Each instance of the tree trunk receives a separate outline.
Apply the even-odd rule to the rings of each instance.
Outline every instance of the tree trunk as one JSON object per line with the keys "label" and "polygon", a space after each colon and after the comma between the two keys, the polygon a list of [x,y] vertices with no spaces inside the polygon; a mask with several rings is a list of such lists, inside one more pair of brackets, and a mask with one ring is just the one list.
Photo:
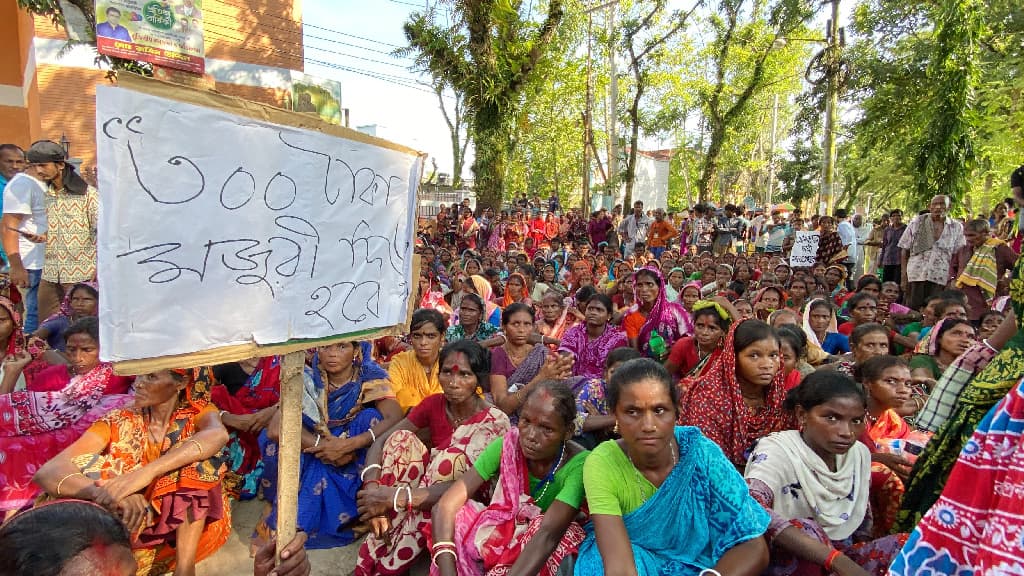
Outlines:
{"label": "tree trunk", "polygon": [[705,202],[710,198],[713,191],[713,187],[718,177],[720,155],[724,144],[724,136],[725,130],[724,126],[715,126],[711,128],[711,140],[705,156],[701,177],[698,184],[699,189],[700,201]]}
{"label": "tree trunk", "polygon": [[473,129],[476,152],[473,165],[477,206],[494,209],[497,213],[501,209],[504,190],[504,177],[507,164],[511,151],[512,128],[508,123],[503,121],[507,113],[494,104],[488,104],[475,112]]}
{"label": "tree trunk", "polygon": [[631,132],[630,141],[630,152],[627,161],[627,166],[625,176],[625,192],[623,204],[625,210],[632,206],[633,202],[632,198],[634,189],[636,164],[639,135],[639,106],[644,90],[644,83],[637,68],[638,64],[634,61],[634,67],[637,84],[632,104],[630,110]]}

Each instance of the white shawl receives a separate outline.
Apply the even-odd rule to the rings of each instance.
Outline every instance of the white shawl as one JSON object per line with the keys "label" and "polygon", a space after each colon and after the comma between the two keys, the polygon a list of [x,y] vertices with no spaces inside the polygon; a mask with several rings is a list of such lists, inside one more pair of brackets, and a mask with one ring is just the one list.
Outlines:
{"label": "white shawl", "polygon": [[831,540],[845,540],[861,526],[867,512],[870,481],[870,451],[857,441],[846,454],[836,456],[836,472],[831,471],[825,463],[803,440],[799,431],[790,430],[772,434],[758,441],[745,469],[745,478],[758,480],[766,484],[774,494],[773,511],[788,519],[810,519],[819,524]]}

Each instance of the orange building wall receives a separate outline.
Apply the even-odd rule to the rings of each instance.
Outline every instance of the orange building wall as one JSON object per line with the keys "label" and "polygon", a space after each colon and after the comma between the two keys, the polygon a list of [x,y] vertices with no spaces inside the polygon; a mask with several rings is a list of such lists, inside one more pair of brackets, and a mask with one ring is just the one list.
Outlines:
{"label": "orange building wall", "polygon": [[[295,70],[304,70],[301,16],[301,0],[233,0],[226,2],[219,0],[205,0],[203,4],[206,57]],[[63,132],[71,142],[71,156],[83,159],[83,169],[95,167],[96,150],[95,131],[95,86],[101,82],[108,82],[105,71],[45,64],[38,66],[39,120],[41,127],[32,139],[46,138],[58,141]],[[287,91],[273,88],[265,88],[217,82],[215,87],[221,92],[278,107],[285,107]],[[63,30],[56,30],[46,18],[35,17],[36,37],[65,39]],[[5,123],[5,109],[0,106],[0,127]]]}

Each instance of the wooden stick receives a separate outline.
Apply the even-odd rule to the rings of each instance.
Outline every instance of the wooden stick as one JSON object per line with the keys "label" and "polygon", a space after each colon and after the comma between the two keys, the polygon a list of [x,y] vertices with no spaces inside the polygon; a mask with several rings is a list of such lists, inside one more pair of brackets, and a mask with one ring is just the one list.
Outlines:
{"label": "wooden stick", "polygon": [[281,427],[278,449],[277,524],[277,545],[276,558],[279,565],[281,552],[294,537],[297,530],[296,526],[300,472],[302,417],[303,371],[305,364],[305,351],[291,352],[283,357],[280,401]]}

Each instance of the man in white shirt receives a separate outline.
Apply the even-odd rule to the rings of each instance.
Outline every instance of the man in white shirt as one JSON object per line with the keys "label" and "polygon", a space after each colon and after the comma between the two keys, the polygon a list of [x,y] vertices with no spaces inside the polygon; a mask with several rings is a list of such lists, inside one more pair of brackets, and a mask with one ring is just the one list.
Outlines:
{"label": "man in white shirt", "polygon": [[843,245],[847,251],[847,258],[843,263],[847,270],[847,288],[850,288],[853,281],[854,266],[858,257],[857,233],[853,225],[849,222],[847,210],[840,208],[835,210],[834,216],[837,221],[837,231]]}
{"label": "man in white shirt", "polygon": [[851,219],[851,222],[856,234],[856,240],[858,249],[853,278],[854,280],[858,279],[865,273],[866,255],[866,245],[873,228],[872,223],[860,213],[855,213]]}
{"label": "man in white shirt", "polygon": [[50,184],[64,169],[66,154],[63,146],[51,141],[38,141],[32,145],[26,153],[27,168],[9,181],[4,191],[0,237],[10,263],[10,281],[20,289],[25,305],[24,332],[30,335],[38,326],[38,288],[44,264],[48,226],[46,206],[46,191]]}
{"label": "man in white shirt", "polygon": [[651,219],[645,215],[643,202],[638,200],[634,203],[633,212],[624,218],[618,228],[621,241],[624,243],[625,247],[624,255],[632,254],[637,241],[645,241],[651,223]]}

